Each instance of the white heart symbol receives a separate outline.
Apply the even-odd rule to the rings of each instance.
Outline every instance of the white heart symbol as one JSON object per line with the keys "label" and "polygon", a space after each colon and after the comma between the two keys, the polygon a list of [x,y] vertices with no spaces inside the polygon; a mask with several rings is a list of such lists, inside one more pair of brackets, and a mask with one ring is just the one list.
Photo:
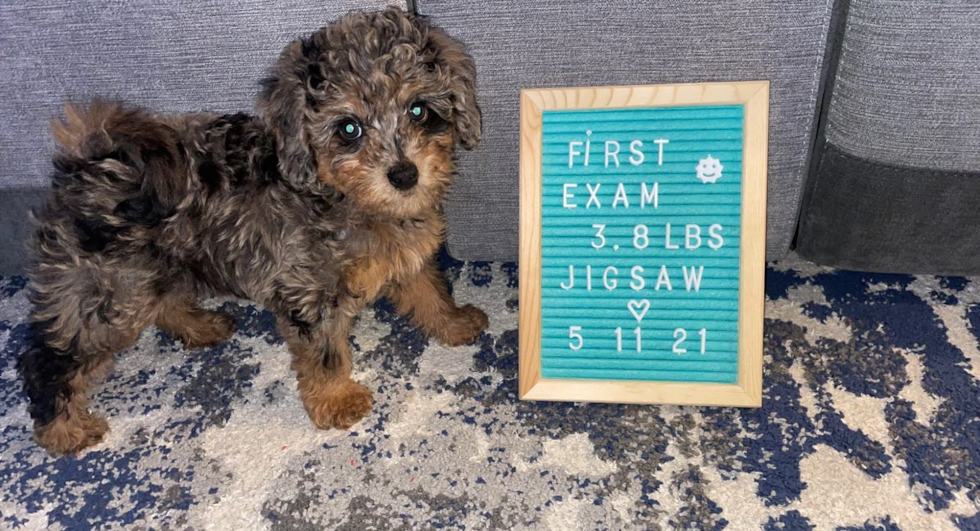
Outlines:
{"label": "white heart symbol", "polygon": [[643,319],[650,307],[650,301],[645,299],[641,301],[633,300],[628,301],[628,308],[637,320],[639,323]]}

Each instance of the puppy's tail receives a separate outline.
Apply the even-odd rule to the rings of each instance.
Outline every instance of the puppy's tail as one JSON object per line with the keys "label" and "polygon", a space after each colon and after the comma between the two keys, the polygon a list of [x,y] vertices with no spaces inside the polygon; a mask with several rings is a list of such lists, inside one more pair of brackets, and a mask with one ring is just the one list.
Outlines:
{"label": "puppy's tail", "polygon": [[100,156],[109,150],[112,143],[106,126],[112,127],[121,122],[125,113],[121,105],[100,101],[96,101],[86,108],[67,101],[64,107],[64,118],[52,118],[51,125],[52,133],[55,141],[62,148],[64,155],[80,159],[85,159]]}
{"label": "puppy's tail", "polygon": [[89,200],[103,206],[114,206],[113,216],[139,223],[158,221],[178,202],[179,191],[183,189],[180,179],[185,156],[176,130],[162,119],[144,110],[119,103],[97,100],[86,106],[67,103],[63,117],[52,120],[53,137],[62,150],[54,155],[53,183],[56,190],[76,189],[75,202]]}
{"label": "puppy's tail", "polygon": [[101,100],[96,100],[85,107],[68,101],[65,105],[63,117],[52,119],[51,125],[54,138],[63,151],[64,155],[81,159],[100,159],[117,152],[125,143],[143,147],[153,143],[166,134],[158,120],[142,110],[134,107],[127,107],[120,103]]}

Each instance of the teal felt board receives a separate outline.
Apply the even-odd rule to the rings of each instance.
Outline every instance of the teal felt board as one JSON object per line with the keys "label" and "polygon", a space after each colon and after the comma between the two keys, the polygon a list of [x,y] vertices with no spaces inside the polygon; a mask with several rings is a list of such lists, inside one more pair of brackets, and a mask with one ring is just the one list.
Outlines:
{"label": "teal felt board", "polygon": [[743,137],[743,105],[616,109],[542,112],[541,318],[541,374],[544,378],[736,383],[738,376],[739,273]]}

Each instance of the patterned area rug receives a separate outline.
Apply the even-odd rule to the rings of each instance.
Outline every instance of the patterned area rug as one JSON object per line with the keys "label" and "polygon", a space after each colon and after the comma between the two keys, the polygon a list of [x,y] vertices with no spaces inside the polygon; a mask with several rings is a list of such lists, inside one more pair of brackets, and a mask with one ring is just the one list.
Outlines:
{"label": "patterned area rug", "polygon": [[210,303],[236,315],[241,329],[228,345],[191,353],[154,328],[144,333],[138,345],[120,356],[116,371],[95,399],[95,409],[109,418],[112,430],[104,443],[77,458],[52,459],[31,443],[28,418],[14,367],[26,340],[24,279],[0,279],[0,527],[7,529],[435,529],[851,529],[900,530],[980,529],[980,280],[836,272],[791,259],[769,267],[767,282],[764,408],[753,410],[706,408],[527,403],[516,400],[517,291],[515,265],[444,261],[459,301],[479,304],[491,317],[491,328],[475,345],[450,349],[429,341],[382,303],[362,316],[355,332],[356,378],[375,390],[375,410],[350,433],[315,431],[298,401],[286,350],[273,330],[270,313],[229,299]]}

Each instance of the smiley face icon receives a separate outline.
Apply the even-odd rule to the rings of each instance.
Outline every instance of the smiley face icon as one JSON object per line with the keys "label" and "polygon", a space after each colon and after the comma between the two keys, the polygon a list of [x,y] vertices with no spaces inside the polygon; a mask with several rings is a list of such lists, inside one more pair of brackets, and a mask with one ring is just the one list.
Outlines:
{"label": "smiley face icon", "polygon": [[705,158],[700,159],[698,164],[696,167],[696,177],[702,182],[707,184],[714,183],[722,177],[723,166],[719,160],[714,158],[710,154]]}

